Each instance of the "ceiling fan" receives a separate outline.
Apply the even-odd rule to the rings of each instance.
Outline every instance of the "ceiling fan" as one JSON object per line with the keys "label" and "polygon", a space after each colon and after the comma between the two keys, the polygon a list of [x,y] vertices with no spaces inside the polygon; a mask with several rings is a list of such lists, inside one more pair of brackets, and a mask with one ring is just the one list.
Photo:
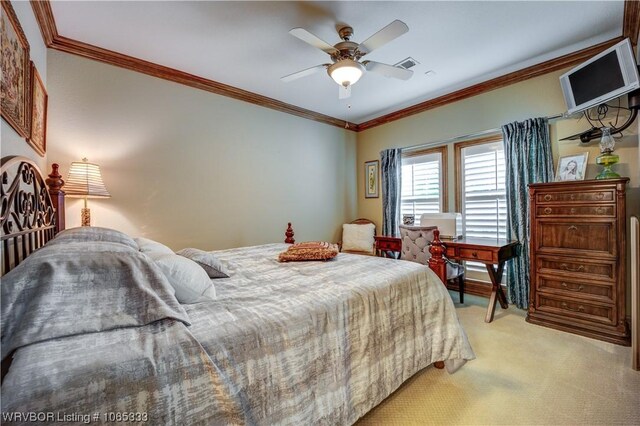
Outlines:
{"label": "ceiling fan", "polygon": [[412,76],[413,71],[403,68],[373,61],[359,61],[362,57],[409,31],[408,26],[400,20],[396,20],[377,32],[360,44],[350,41],[354,31],[350,26],[341,27],[338,33],[342,41],[332,46],[303,28],[295,28],[289,31],[290,34],[311,45],[329,54],[333,63],[328,63],[319,65],[282,77],[282,82],[289,82],[302,77],[310,75],[325,68],[334,81],[340,85],[339,98],[343,99],[349,97],[351,92],[351,86],[357,82],[365,71],[371,71],[389,77],[407,80]]}

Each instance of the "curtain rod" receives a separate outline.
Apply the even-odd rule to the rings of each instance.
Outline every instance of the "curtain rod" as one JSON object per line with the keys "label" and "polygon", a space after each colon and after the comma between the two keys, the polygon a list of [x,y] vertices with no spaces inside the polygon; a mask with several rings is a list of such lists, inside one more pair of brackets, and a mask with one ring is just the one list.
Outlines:
{"label": "curtain rod", "polygon": [[[502,128],[495,128],[491,129],[446,139],[429,142],[410,146],[402,149],[403,152],[416,150],[430,147],[437,146],[468,139],[481,137],[495,133],[501,132]],[[548,120],[563,119],[572,117],[572,114],[565,113],[559,114],[554,115],[546,117]]]}

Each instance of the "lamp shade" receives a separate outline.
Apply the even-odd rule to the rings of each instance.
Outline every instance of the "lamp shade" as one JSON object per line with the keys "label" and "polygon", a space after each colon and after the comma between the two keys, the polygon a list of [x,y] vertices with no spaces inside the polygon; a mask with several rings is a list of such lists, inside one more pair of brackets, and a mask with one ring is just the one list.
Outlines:
{"label": "lamp shade", "polygon": [[329,66],[327,71],[333,80],[340,85],[345,86],[345,87],[356,83],[363,74],[365,69],[363,65],[360,63],[350,59],[343,59]]}
{"label": "lamp shade", "polygon": [[103,198],[109,198],[111,197],[104,184],[98,164],[89,163],[86,158],[81,162],[72,162],[64,189],[66,195],[72,197]]}

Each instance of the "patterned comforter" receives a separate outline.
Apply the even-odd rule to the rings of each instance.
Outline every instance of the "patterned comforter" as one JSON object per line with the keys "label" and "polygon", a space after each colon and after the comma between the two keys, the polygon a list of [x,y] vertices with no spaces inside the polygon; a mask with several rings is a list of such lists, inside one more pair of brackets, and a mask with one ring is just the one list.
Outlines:
{"label": "patterned comforter", "polygon": [[[327,262],[277,263],[277,256],[287,245],[276,244],[212,252],[229,272],[230,278],[214,279],[218,300],[183,306],[191,325],[170,315],[150,323],[65,336],[34,342],[18,348],[8,375],[2,385],[3,422],[7,414],[22,412],[89,415],[92,422],[112,420],[108,413],[146,413],[148,424],[351,424],[394,391],[414,373],[436,361],[444,360],[450,373],[474,356],[446,289],[429,268],[410,262],[346,254]],[[25,419],[13,417],[18,424]]]}

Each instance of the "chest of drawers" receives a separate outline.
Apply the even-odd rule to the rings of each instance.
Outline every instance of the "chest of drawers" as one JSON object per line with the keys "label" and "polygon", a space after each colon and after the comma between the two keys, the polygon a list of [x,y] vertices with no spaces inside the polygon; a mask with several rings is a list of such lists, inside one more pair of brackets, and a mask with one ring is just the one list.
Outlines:
{"label": "chest of drawers", "polygon": [[621,179],[544,183],[529,185],[531,208],[531,230],[530,245],[531,265],[530,304],[527,318],[529,322],[618,344],[629,345],[629,329],[625,317],[625,247],[626,221],[625,190],[628,178]]}

